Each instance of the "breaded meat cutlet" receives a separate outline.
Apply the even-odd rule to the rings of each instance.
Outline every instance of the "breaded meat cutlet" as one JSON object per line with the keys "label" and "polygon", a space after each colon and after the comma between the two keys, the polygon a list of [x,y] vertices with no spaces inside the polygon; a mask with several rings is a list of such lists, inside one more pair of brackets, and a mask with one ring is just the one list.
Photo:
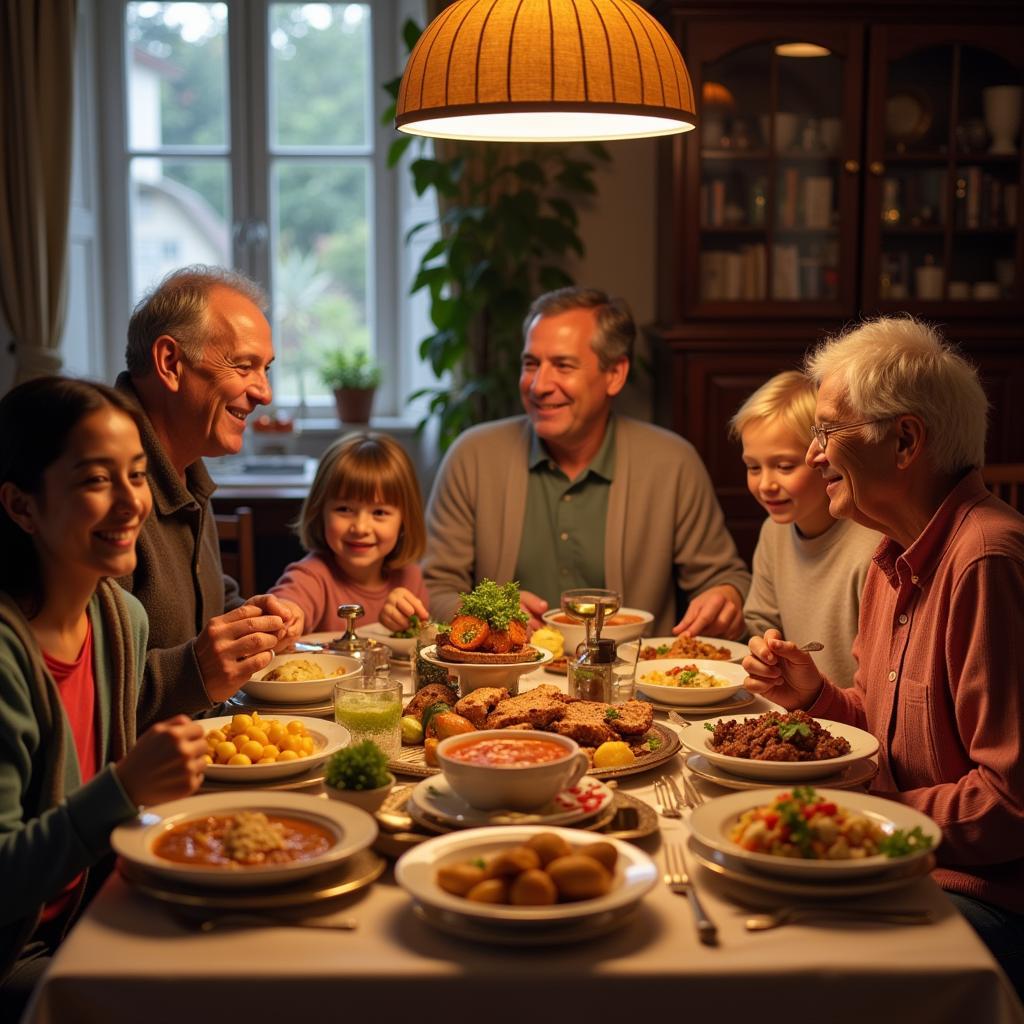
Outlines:
{"label": "breaded meat cutlet", "polygon": [[572,739],[582,746],[599,746],[602,742],[618,740],[619,736],[610,725],[605,714],[612,709],[612,705],[589,701],[579,701],[565,706],[565,712],[562,717],[550,724],[547,729]]}
{"label": "breaded meat cutlet", "polygon": [[487,717],[485,724],[486,729],[499,729],[520,724],[527,724],[534,728],[540,728],[557,720],[563,715],[568,704],[564,694],[555,685],[543,684],[518,696],[501,701]]}
{"label": "breaded meat cutlet", "polygon": [[458,701],[454,710],[471,722],[479,729],[483,728],[488,715],[492,712],[499,703],[510,698],[509,692],[506,688],[488,687],[480,687]]}
{"label": "breaded meat cutlet", "polygon": [[609,720],[609,724],[616,732],[625,737],[639,736],[649,731],[653,724],[654,714],[654,709],[651,704],[636,700],[631,700],[614,706],[619,715]]}
{"label": "breaded meat cutlet", "polygon": [[454,706],[458,698],[457,691],[453,688],[444,684],[432,683],[417,691],[404,710],[403,714],[421,720],[424,711],[432,705],[441,702]]}

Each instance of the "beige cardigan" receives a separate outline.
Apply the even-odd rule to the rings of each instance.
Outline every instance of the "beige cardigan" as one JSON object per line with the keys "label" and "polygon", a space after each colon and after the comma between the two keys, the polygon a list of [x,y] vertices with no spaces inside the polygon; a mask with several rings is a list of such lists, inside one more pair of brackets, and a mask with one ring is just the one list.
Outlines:
{"label": "beige cardigan", "polygon": [[[676,434],[633,419],[617,417],[614,479],[610,488],[605,539],[605,585],[622,592],[625,605],[649,610],[656,616],[651,628],[653,635],[667,634],[676,622],[676,587],[693,596],[716,585],[731,584],[745,597],[751,580],[728,532],[705,467],[693,446]],[[521,540],[526,500],[530,430],[528,418],[521,416],[480,425],[464,433],[449,450],[441,466],[427,508],[428,542],[423,572],[431,597],[431,614],[442,621],[455,611],[459,596],[485,577],[504,582],[513,577]],[[519,581],[524,589],[531,590],[529,579]]]}

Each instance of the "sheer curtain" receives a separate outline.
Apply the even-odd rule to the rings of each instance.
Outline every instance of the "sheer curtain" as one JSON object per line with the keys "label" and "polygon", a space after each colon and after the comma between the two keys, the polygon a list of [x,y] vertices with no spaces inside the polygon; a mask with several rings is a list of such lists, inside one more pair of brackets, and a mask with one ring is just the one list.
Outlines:
{"label": "sheer curtain", "polygon": [[0,5],[0,303],[16,344],[16,382],[60,370],[59,344],[64,313],[64,289],[73,135],[73,85],[76,0],[4,0]]}

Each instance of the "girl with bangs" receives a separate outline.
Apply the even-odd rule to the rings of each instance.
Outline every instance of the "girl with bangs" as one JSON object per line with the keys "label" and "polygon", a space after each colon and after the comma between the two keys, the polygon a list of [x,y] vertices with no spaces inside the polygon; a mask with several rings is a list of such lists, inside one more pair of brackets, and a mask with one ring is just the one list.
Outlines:
{"label": "girl with bangs", "polygon": [[425,528],[420,490],[411,462],[399,443],[384,435],[366,432],[340,438],[324,453],[298,521],[299,540],[310,553],[300,561],[290,564],[270,591],[303,618],[302,633],[338,629],[337,605],[356,602],[364,608],[366,622],[378,621],[395,632],[408,629],[413,615],[425,622],[429,617],[427,591],[417,562],[425,548]]}

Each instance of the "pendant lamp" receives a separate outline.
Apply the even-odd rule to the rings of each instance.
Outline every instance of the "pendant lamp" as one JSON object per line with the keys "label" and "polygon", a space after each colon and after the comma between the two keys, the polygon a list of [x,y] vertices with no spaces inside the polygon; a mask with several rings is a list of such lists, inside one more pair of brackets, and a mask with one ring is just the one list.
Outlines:
{"label": "pendant lamp", "polygon": [[396,106],[396,127],[405,133],[450,139],[529,142],[606,140],[675,134],[695,127],[695,101],[690,77],[678,49],[661,24],[631,0],[455,0],[428,25],[411,52],[402,78]]}

